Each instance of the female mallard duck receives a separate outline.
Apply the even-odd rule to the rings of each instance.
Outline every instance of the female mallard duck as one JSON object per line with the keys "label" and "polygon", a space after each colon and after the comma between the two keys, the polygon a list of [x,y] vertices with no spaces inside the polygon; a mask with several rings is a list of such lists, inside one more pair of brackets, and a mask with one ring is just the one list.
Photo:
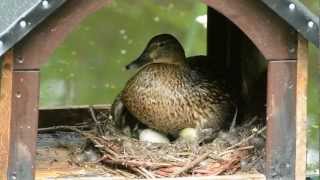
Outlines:
{"label": "female mallard duck", "polygon": [[[208,80],[201,70],[189,66],[188,58],[185,57],[184,49],[174,36],[167,34],[161,34],[152,38],[143,52],[138,59],[126,66],[127,69],[140,68],[140,70],[128,81],[119,97],[116,109],[122,109],[126,108],[132,115],[145,125],[165,133],[176,134],[181,130],[185,128],[207,129],[210,128],[217,130],[221,128],[226,119],[233,115],[234,107],[230,97],[218,81]],[[116,117],[122,112],[118,111]]]}

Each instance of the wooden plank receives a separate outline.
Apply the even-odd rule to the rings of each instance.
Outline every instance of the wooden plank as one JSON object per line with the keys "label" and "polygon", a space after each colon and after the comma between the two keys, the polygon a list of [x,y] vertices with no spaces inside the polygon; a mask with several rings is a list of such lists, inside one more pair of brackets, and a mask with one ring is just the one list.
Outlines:
{"label": "wooden plank", "polygon": [[296,79],[297,77],[296,104],[296,146],[295,179],[305,179],[306,175],[306,151],[307,135],[306,131],[307,127],[307,93],[308,71],[308,42],[301,36],[299,36],[298,41],[298,51],[297,68],[297,72]]}
{"label": "wooden plank", "polygon": [[45,108],[45,109],[41,108],[39,112],[39,116],[38,127],[41,128],[60,125],[73,125],[84,122],[88,122],[93,121],[92,116],[89,110],[91,106],[95,111],[96,113],[101,112],[106,112],[107,115],[110,110],[110,105],[100,105],[88,106],[81,105],[83,106],[70,106],[49,108]]}
{"label": "wooden plank", "polygon": [[288,42],[292,39],[294,34],[292,35],[290,26],[276,14],[261,2],[256,0],[201,0],[206,4],[222,14],[231,21],[246,34],[262,53],[266,59],[271,60],[296,59],[296,54],[292,55],[292,49],[288,46]]}
{"label": "wooden plank", "polygon": [[295,124],[296,115],[296,61],[290,61],[284,60],[282,61],[270,61],[268,65],[267,111],[267,148],[266,175],[268,179],[294,179],[295,169],[296,130],[296,122]]}
{"label": "wooden plank", "polygon": [[0,82],[1,80],[0,89],[0,125],[1,123],[0,130],[0,179],[7,179],[7,174],[9,158],[10,146],[11,121],[12,87],[13,60],[13,55],[12,50],[9,50],[4,56],[3,63],[2,61],[1,73]]}
{"label": "wooden plank", "polygon": [[[44,180],[48,179],[63,180],[75,180],[73,179],[82,180],[102,180],[100,179],[109,180],[126,180],[130,178],[124,178],[126,177],[113,176],[111,177],[106,175],[102,175],[92,170],[91,171],[87,169],[82,168],[79,168],[75,169],[49,169],[45,170],[43,169],[38,171],[37,169],[36,174],[36,180]],[[240,174],[238,175],[233,175],[211,176],[199,176],[187,177],[165,178],[157,178],[155,179],[166,180],[264,180],[266,179],[264,175],[260,174]],[[131,179],[134,180],[139,180],[137,179]]]}
{"label": "wooden plank", "polygon": [[35,162],[36,143],[38,112],[39,81],[39,71],[14,71],[13,76],[13,83],[12,90],[13,94],[12,99],[12,109],[13,107],[12,116],[12,131],[14,139],[11,140],[12,146],[10,153],[11,154],[10,159],[8,172],[11,179],[21,179],[28,180],[34,179]]}

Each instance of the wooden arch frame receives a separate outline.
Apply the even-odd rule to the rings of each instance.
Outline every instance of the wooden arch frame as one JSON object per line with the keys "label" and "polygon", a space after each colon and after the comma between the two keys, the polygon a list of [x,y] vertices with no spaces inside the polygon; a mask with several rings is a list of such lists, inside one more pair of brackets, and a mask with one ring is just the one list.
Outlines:
{"label": "wooden arch frame", "polygon": [[[267,142],[267,177],[271,178],[275,175],[283,177],[303,177],[305,170],[303,166],[298,166],[297,162],[305,164],[305,144],[306,98],[306,85],[307,73],[306,66],[307,52],[306,41],[302,38],[298,39],[298,35],[281,19],[259,1],[255,0],[225,0],[221,1],[215,0],[203,0],[203,2],[214,9],[232,22],[248,36],[268,61],[268,83],[267,106],[268,137]],[[63,40],[85,17],[108,4],[112,0],[98,0],[94,1],[82,0],[73,1],[69,0],[66,4],[34,30],[10,51],[5,55],[2,73],[0,104],[0,112],[2,116],[3,125],[0,129],[0,179],[10,179],[14,177],[18,179],[30,179],[34,177],[35,154],[38,112],[39,78],[39,70],[41,65],[53,51]],[[208,38],[214,38],[214,33],[224,31],[218,27],[211,26],[209,21]],[[208,46],[209,50],[215,51],[221,41]],[[219,18],[217,15],[212,18]]]}

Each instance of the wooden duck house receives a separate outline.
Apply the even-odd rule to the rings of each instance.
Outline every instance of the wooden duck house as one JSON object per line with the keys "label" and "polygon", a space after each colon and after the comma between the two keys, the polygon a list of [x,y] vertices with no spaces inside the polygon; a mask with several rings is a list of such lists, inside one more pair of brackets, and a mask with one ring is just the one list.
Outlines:
{"label": "wooden duck house", "polygon": [[[267,66],[267,80],[265,85],[267,132],[266,148],[267,152],[265,178],[305,179],[306,149],[306,133],[307,97],[306,92],[307,84],[308,40],[319,47],[318,33],[319,29],[319,20],[298,1],[288,0],[204,0],[201,2],[208,6],[207,54],[215,60],[214,64],[222,68],[228,79],[234,81],[236,87],[242,79],[238,77],[240,63],[236,62],[245,50],[252,54],[251,47],[258,49]],[[0,179],[34,179],[37,167],[35,165],[36,140],[39,114],[38,104],[39,94],[39,72],[41,65],[66,37],[83,19],[101,8],[110,4],[111,0],[79,0],[75,1],[69,0],[38,0],[30,3],[30,8],[20,13],[24,16],[13,17],[0,32],[0,55],[2,55],[0,101]],[[0,8],[12,8],[19,3],[14,4],[7,0],[8,7],[0,7]],[[1,14],[6,11],[0,10],[0,15],[11,16],[10,14]],[[226,62],[229,58],[231,65],[227,67]],[[245,179],[250,178],[245,176],[239,179]],[[207,177],[202,179],[212,179]]]}

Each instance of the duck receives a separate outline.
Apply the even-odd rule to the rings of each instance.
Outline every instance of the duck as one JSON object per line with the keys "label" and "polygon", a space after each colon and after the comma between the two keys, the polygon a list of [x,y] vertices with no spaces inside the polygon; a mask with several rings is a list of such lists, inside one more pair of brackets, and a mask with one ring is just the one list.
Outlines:
{"label": "duck", "polygon": [[146,47],[138,58],[127,65],[125,69],[129,70],[138,69],[136,73],[129,79],[120,93],[112,105],[112,115],[116,121],[123,121],[123,116],[127,114],[137,120],[147,127],[154,129],[162,133],[173,135],[177,135],[182,129],[191,128],[199,130],[204,129],[211,129],[214,131],[221,129],[228,120],[232,118],[235,111],[235,107],[232,98],[220,80],[213,78],[211,71],[204,68],[209,59],[205,56],[198,56],[186,57],[183,47],[176,37],[170,34],[160,34],[155,36],[148,42]]}

